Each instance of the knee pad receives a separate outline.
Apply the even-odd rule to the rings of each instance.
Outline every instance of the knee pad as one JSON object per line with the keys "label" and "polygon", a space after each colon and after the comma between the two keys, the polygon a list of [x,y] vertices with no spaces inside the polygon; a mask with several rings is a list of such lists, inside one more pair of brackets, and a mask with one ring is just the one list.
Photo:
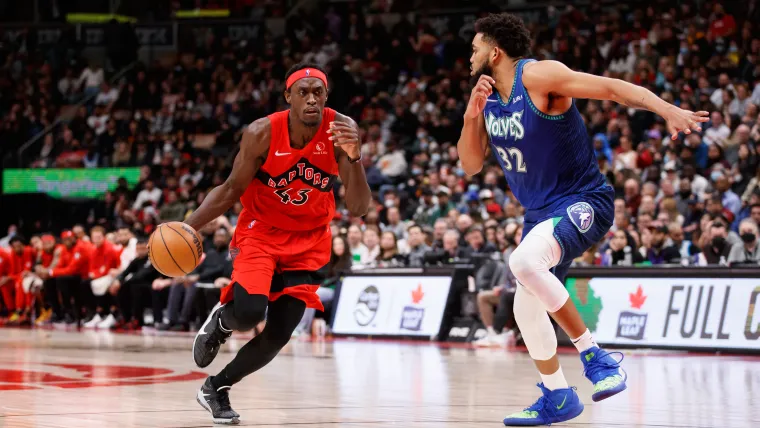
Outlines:
{"label": "knee pad", "polygon": [[521,284],[529,291],[542,303],[545,310],[552,312],[559,310],[566,302],[569,296],[564,286],[550,270],[559,263],[561,256],[561,249],[559,244],[553,236],[553,227],[550,219],[535,227],[513,252],[510,256],[509,265],[512,272]]}
{"label": "knee pad", "polygon": [[234,329],[240,331],[249,331],[265,319],[268,305],[268,296],[257,294],[250,294],[239,284],[235,282],[234,289],[234,300],[228,304],[228,308],[232,310],[232,316],[235,322]]}
{"label": "knee pad", "polygon": [[548,314],[541,301],[527,290],[522,284],[518,284],[514,302],[514,316],[519,328],[529,353],[532,359],[542,361],[550,359],[556,354],[557,346],[557,340],[555,331]]}

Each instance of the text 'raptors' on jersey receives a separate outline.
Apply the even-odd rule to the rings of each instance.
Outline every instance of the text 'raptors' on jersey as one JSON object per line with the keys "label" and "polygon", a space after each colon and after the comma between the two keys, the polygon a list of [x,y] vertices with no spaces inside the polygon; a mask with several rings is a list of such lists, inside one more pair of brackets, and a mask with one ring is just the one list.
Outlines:
{"label": "text 'raptors' on jersey", "polygon": [[335,156],[333,144],[329,142],[329,123],[335,119],[335,110],[325,108],[319,129],[312,140],[301,149],[291,148],[288,127],[288,111],[278,112],[268,116],[271,126],[271,137],[269,151],[266,159],[241,199],[244,209],[240,221],[256,221],[285,230],[311,230],[329,223],[334,214],[335,206],[333,186],[338,174],[338,166]]}

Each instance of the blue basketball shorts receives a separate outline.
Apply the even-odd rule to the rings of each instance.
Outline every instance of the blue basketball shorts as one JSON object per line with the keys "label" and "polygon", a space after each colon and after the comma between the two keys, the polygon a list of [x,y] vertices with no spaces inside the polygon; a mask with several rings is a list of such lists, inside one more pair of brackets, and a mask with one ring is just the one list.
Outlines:
{"label": "blue basketball shorts", "polygon": [[596,191],[585,192],[569,196],[554,204],[549,209],[530,211],[526,212],[522,236],[523,240],[535,226],[547,220],[552,220],[554,226],[553,235],[558,242],[562,251],[561,259],[558,265],[554,267],[552,271],[557,278],[564,284],[564,280],[572,261],[602,239],[612,226],[614,218],[614,191],[609,186]]}

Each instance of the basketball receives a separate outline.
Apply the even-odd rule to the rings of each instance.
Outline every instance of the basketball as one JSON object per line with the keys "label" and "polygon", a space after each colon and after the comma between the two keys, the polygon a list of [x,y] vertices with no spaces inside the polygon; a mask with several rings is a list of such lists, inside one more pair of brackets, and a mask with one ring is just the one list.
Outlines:
{"label": "basketball", "polygon": [[203,251],[202,242],[198,234],[193,228],[182,222],[168,222],[158,226],[151,236],[148,243],[150,260],[154,268],[164,275],[170,277],[181,277],[189,274],[200,264]]}

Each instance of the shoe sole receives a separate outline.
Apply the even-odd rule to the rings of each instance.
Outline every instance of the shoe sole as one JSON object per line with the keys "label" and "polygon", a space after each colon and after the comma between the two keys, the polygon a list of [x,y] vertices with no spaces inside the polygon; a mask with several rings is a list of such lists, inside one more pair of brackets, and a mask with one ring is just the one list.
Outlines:
{"label": "shoe sole", "polygon": [[196,395],[196,401],[207,411],[212,415],[212,419],[215,424],[236,425],[240,423],[240,417],[228,419],[217,418],[213,417],[213,413],[208,405],[202,395],[202,391],[203,390],[199,389]]}
{"label": "shoe sole", "polygon": [[[541,420],[541,422],[518,419],[508,423],[506,419],[504,419],[503,422],[505,426],[543,426],[548,425]],[[581,402],[580,404],[575,411],[566,415],[565,414],[561,420],[550,421],[549,425],[557,423],[565,422],[573,419],[577,417],[584,411],[584,406]]]}
{"label": "shoe sole", "polygon": [[627,384],[622,382],[619,386],[608,390],[602,391],[598,393],[592,395],[592,399],[595,403],[611,397],[627,389]]}
{"label": "shoe sole", "polygon": [[205,368],[213,362],[213,358],[208,364],[204,365],[199,364],[195,359],[195,347],[199,337],[200,337],[201,333],[205,331],[205,329],[214,316],[214,314],[224,306],[219,301],[214,307],[205,321],[198,331],[193,342],[192,350],[193,356],[193,360],[197,367],[201,368]]}

